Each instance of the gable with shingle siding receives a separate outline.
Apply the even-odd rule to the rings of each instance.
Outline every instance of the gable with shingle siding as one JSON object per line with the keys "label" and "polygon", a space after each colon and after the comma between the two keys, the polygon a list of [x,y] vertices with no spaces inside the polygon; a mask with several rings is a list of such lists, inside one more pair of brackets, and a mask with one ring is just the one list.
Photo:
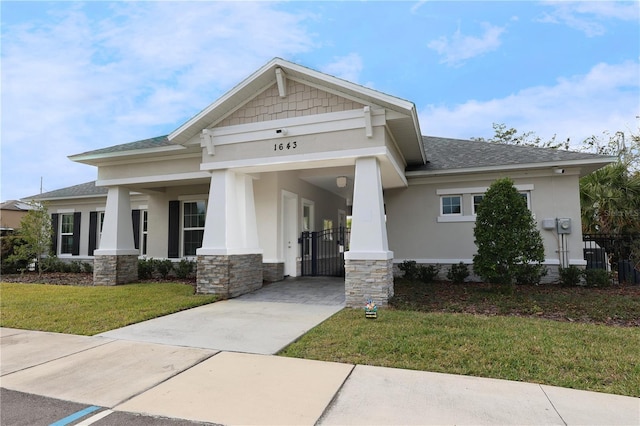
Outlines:
{"label": "gable with shingle siding", "polygon": [[274,84],[216,125],[215,127],[222,127],[297,117],[358,109],[362,109],[365,105],[295,81],[289,81],[287,89],[288,94],[286,98],[280,98],[277,84]]}

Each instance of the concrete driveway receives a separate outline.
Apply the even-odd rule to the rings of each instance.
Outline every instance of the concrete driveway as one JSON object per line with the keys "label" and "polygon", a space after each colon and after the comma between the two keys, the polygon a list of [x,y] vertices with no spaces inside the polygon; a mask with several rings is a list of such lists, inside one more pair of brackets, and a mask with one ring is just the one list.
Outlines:
{"label": "concrete driveway", "polygon": [[237,298],[195,308],[103,333],[98,336],[112,339],[164,344],[227,351],[269,355],[274,354],[302,335],[340,310],[344,307],[344,280],[340,278],[324,277],[300,277],[269,284],[257,291]]}

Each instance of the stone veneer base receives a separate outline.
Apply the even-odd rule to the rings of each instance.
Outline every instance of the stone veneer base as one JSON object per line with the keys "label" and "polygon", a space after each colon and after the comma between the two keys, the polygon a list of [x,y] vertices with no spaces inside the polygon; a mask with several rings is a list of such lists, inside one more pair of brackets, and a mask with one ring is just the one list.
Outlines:
{"label": "stone veneer base", "polygon": [[379,306],[387,306],[390,298],[394,295],[393,278],[393,259],[385,260],[367,260],[345,259],[345,302],[347,307],[357,308],[365,306],[366,302],[370,299]]}
{"label": "stone veneer base", "polygon": [[201,255],[197,256],[197,271],[196,292],[200,294],[215,294],[225,299],[234,297],[251,292],[262,287],[263,283],[263,266],[261,254],[245,254],[241,255]]}
{"label": "stone veneer base", "polygon": [[284,263],[263,263],[263,280],[269,282],[275,282],[280,281],[284,279]]}
{"label": "stone veneer base", "polygon": [[94,264],[93,281],[94,285],[109,286],[131,283],[138,280],[138,255],[96,255],[94,258]]}

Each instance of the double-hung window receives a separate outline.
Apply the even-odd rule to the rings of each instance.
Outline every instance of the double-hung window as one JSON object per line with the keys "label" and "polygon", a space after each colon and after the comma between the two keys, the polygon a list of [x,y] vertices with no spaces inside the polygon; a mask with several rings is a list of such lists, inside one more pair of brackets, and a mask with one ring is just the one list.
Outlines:
{"label": "double-hung window", "polygon": [[183,256],[196,256],[196,249],[200,248],[202,245],[205,223],[206,211],[206,205],[204,201],[191,201],[183,203]]}
{"label": "double-hung window", "polygon": [[442,215],[462,215],[462,195],[448,195],[441,197],[441,211]]}
{"label": "double-hung window", "polygon": [[484,195],[473,195],[473,215],[477,215],[478,211],[478,208],[484,197]]}
{"label": "double-hung window", "polygon": [[146,256],[147,252],[147,247],[148,225],[148,211],[143,209],[142,214],[142,249],[141,254]]}
{"label": "double-hung window", "polygon": [[60,242],[60,254],[72,254],[74,245],[74,213],[68,214],[61,214]]}

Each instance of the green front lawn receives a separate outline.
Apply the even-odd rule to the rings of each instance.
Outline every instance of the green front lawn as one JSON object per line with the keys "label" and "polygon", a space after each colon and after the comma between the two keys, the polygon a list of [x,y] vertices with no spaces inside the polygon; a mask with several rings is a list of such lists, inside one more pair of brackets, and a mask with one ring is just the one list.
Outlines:
{"label": "green front lawn", "polygon": [[347,309],[337,314],[282,351],[281,355],[331,361],[411,369],[541,383],[572,388],[636,396],[640,396],[640,286],[600,288],[563,287],[555,285],[518,286],[506,294],[498,287],[480,283],[452,284],[444,281],[426,284],[396,279],[390,308],[381,309],[377,320],[365,320],[363,309]]}
{"label": "green front lawn", "polygon": [[5,327],[85,335],[93,335],[120,327],[216,301],[216,296],[204,295],[195,295],[192,285],[177,283],[142,283],[109,287],[69,286],[38,284],[0,283],[0,326]]}
{"label": "green front lawn", "polygon": [[377,319],[365,319],[363,309],[344,309],[283,350],[279,355],[319,360],[420,370],[522,381],[640,397],[640,330],[636,327],[613,327],[602,325],[560,322],[543,319],[462,314],[434,313],[380,309]]}

